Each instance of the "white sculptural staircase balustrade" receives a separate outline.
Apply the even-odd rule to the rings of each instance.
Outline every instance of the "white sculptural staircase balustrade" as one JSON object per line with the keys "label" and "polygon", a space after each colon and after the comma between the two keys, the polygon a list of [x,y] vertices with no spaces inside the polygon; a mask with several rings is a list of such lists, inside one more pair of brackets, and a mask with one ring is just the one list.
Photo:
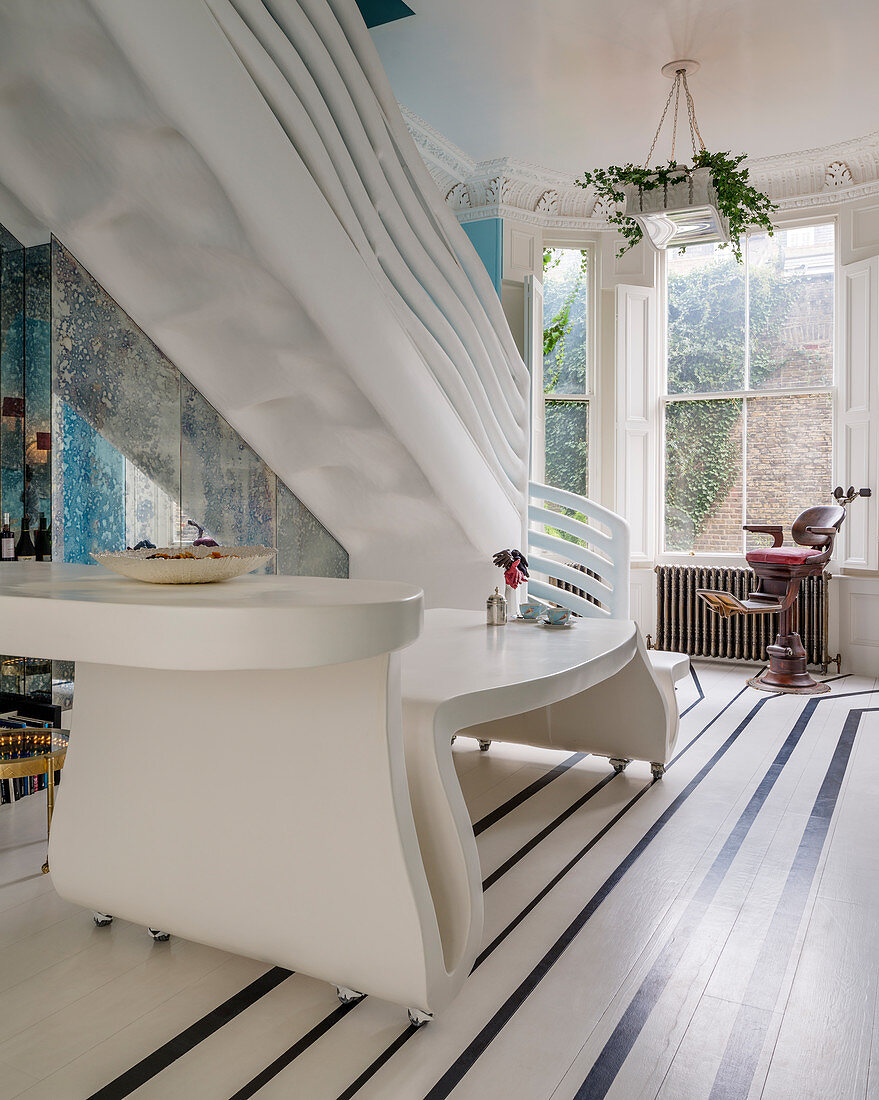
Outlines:
{"label": "white sculptural staircase balustrade", "polygon": [[527,484],[527,372],[513,342],[493,284],[464,232],[441,199],[414,145],[354,0],[55,0],[44,5],[15,0],[4,5],[0,55],[0,188],[54,233],[349,551],[352,575],[405,579],[424,586],[429,603],[480,603],[494,572],[489,558],[499,542],[520,540]]}

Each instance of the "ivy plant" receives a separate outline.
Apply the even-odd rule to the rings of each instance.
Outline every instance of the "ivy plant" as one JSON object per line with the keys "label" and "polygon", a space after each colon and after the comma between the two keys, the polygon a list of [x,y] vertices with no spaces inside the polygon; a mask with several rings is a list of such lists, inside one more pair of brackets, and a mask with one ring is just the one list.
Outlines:
{"label": "ivy plant", "polygon": [[625,200],[624,185],[633,185],[646,192],[685,182],[694,170],[709,168],[717,199],[717,207],[729,222],[730,244],[738,262],[742,262],[741,239],[750,227],[759,227],[772,236],[773,228],[770,216],[778,207],[765,195],[749,183],[749,169],[741,167],[745,154],[733,156],[730,152],[713,153],[703,150],[694,155],[692,167],[672,161],[654,168],[646,168],[630,164],[585,172],[575,183],[584,188],[592,187],[596,196],[604,200],[612,208],[607,220],[618,229],[625,241],[618,254],[622,255],[637,244],[643,237],[641,226],[630,216],[622,212],[620,206]]}

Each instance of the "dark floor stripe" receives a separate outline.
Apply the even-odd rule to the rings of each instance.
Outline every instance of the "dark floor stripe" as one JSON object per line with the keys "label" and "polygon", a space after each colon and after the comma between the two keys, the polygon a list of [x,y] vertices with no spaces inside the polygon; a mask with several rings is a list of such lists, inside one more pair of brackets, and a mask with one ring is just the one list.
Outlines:
{"label": "dark floor stripe", "polygon": [[772,1010],[753,1007],[758,998],[764,1004],[775,1006],[791,957],[850,758],[857,730],[865,710],[854,710],[849,712],[832,759],[804,830],[802,838],[763,943],[727,1044],[708,1100],[738,1100],[749,1093],[771,1021]]}
{"label": "dark floor stripe", "polygon": [[363,1072],[360,1076],[339,1095],[337,1100],[350,1100],[390,1059],[416,1033],[417,1029],[410,1026],[404,1031],[391,1043],[385,1049]]}
{"label": "dark floor stripe", "polygon": [[673,756],[672,760],[666,765],[666,770],[671,767],[694,745],[698,742],[701,738],[720,718],[737,700],[749,690],[748,686],[744,685],[733,697],[682,749]]}
{"label": "dark floor stripe", "polygon": [[767,799],[804,732],[817,706],[817,701],[813,699],[807,703],[798,719],[748,803],[691,900],[600,1053],[577,1093],[575,1100],[603,1100],[641,1032],[649,1016],[669,982],[690,942],[699,929],[708,910]]}
{"label": "dark floor stripe", "polygon": [[289,977],[292,972],[280,967],[274,967],[195,1023],[121,1075],[92,1095],[88,1100],[119,1100],[129,1095],[252,1005]]}
{"label": "dark floor stripe", "polygon": [[233,1095],[229,1100],[248,1100],[287,1066],[353,1009],[360,1002],[354,1001],[339,1006],[311,1029],[267,1067]]}
{"label": "dark floor stripe", "polygon": [[687,714],[705,698],[704,693],[692,662],[690,663],[690,673],[696,688],[698,696],[696,700],[687,707],[684,711],[680,713],[679,718],[682,719]]}
{"label": "dark floor stripe", "polygon": [[512,869],[516,864],[581,808],[616,777],[616,773],[610,772],[584,794],[549,823],[483,880],[482,885],[483,891],[487,890],[497,881]]}
{"label": "dark floor stripe", "polygon": [[590,839],[532,899],[497,935],[476,958],[471,973],[475,971],[508,937],[537,906],[595,846],[647,792],[658,780],[648,782]]}
{"label": "dark floor stripe", "polygon": [[733,745],[765,703],[766,699],[760,699],[739,725],[661,815],[601,886],[531,972],[505,1002],[449,1069],[426,1095],[424,1100],[444,1100],[463,1078],[563,955],[567,949],[595,912],[669,822]]}
{"label": "dark floor stripe", "polygon": [[473,825],[474,836],[478,836],[485,830],[496,823],[563,774],[573,766],[586,757],[587,753],[574,753],[545,774],[526,787]]}

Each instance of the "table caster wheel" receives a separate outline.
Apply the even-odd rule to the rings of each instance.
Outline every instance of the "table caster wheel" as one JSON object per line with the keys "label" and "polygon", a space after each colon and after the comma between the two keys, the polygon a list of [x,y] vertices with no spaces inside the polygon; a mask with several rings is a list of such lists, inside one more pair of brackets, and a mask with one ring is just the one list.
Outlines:
{"label": "table caster wheel", "polygon": [[408,1016],[411,1026],[415,1028],[420,1028],[433,1020],[433,1014],[409,1008],[408,1011]]}
{"label": "table caster wheel", "polygon": [[346,1004],[355,1003],[364,998],[365,994],[351,989],[347,987],[336,986],[336,993],[339,1000],[343,1005]]}
{"label": "table caster wheel", "polygon": [[651,772],[655,781],[662,778],[667,767],[663,764],[655,762],[651,762]]}
{"label": "table caster wheel", "polygon": [[153,939],[158,942],[167,942],[170,938],[170,933],[165,932],[149,927],[148,932]]}
{"label": "table caster wheel", "polygon": [[623,773],[628,765],[631,763],[631,760],[626,758],[609,758],[609,762],[617,774]]}
{"label": "table caster wheel", "polygon": [[48,874],[50,869],[49,867],[48,858],[42,866],[41,869],[42,874]]}
{"label": "table caster wheel", "polygon": [[479,739],[478,742],[480,752],[484,752],[488,751],[491,745],[491,741],[487,740]]}
{"label": "table caster wheel", "polygon": [[114,919],[112,915],[105,914],[94,910],[92,914],[94,923],[98,927],[105,927],[110,925]]}

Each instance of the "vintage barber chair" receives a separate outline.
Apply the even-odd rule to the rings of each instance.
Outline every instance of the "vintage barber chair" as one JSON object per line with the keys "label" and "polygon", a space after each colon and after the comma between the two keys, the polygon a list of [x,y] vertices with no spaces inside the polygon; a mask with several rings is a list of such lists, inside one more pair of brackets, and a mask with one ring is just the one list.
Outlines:
{"label": "vintage barber chair", "polygon": [[797,598],[802,578],[820,575],[831,558],[835,538],[846,516],[846,507],[858,496],[869,497],[872,490],[850,488],[847,494],[838,486],[834,491],[835,504],[815,506],[802,512],[794,522],[791,532],[795,546],[784,547],[782,526],[746,525],[744,531],[773,535],[773,546],[749,551],[745,558],[758,579],[757,588],[743,601],[728,592],[697,590],[697,594],[718,614],[725,618],[740,614],[779,613],[778,635],[774,644],[766,646],[770,665],[761,674],[747,681],[750,686],[764,691],[804,694],[817,694],[830,691],[829,686],[814,679],[807,671],[806,654],[797,629]]}

